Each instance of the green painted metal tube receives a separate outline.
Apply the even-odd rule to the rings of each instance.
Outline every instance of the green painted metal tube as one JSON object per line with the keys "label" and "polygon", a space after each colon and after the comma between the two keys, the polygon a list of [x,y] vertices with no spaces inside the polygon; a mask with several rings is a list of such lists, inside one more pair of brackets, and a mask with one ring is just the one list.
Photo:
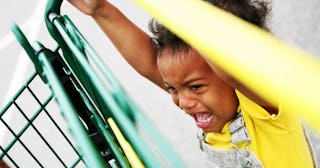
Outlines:
{"label": "green painted metal tube", "polygon": [[87,60],[83,55],[73,43],[69,36],[64,30],[61,23],[56,20],[55,19],[54,23],[57,28],[60,32],[62,36],[70,48],[75,54],[80,64],[86,71],[87,80],[91,80],[98,91],[97,94],[104,98],[101,100],[112,109],[112,114],[116,121],[122,125],[119,125],[125,133],[129,139],[133,143],[132,145],[136,148],[137,152],[147,166],[152,167],[152,165],[161,165],[154,160],[155,156],[148,150],[146,148],[141,142],[145,142],[140,137],[135,128],[134,124],[127,118],[119,107],[117,103],[113,98],[113,97],[103,84],[103,81],[99,78],[91,67]]}
{"label": "green painted metal tube", "polygon": [[[73,28],[81,42],[85,49],[91,57],[95,64],[96,64],[100,71],[108,81],[114,87],[112,92],[114,92],[115,96],[124,103],[119,106],[122,107],[126,107],[129,114],[133,115],[137,122],[142,125],[145,130],[150,137],[157,146],[159,146],[159,151],[161,151],[165,156],[171,160],[172,164],[178,167],[184,167],[181,160],[177,155],[175,152],[173,152],[171,147],[167,145],[167,144],[163,139],[161,136],[152,125],[135,105],[129,98],[124,90],[116,79],[110,72],[99,56],[76,28],[71,21],[66,15],[64,18],[66,22],[67,26],[68,24],[72,25],[71,28]],[[63,35],[61,35],[65,38],[69,38]],[[118,124],[121,126],[121,123]],[[69,46],[71,45],[73,44],[69,44]]]}
{"label": "green painted metal tube", "polygon": [[87,132],[83,125],[79,119],[76,112],[69,99],[70,99],[64,90],[49,60],[50,53],[45,53],[44,51],[39,53],[39,59],[42,63],[45,74],[51,88],[55,94],[55,97],[60,106],[64,116],[70,128],[72,134],[77,141],[78,148],[82,154],[83,160],[84,158],[85,164],[89,167],[102,168],[106,167],[105,163],[100,156],[96,150],[91,140],[87,134]]}

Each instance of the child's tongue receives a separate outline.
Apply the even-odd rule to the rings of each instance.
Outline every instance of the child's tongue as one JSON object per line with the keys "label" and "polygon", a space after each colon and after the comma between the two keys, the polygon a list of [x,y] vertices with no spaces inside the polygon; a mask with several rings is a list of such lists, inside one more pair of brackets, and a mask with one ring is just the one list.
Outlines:
{"label": "child's tongue", "polygon": [[194,116],[196,123],[196,125],[200,128],[207,128],[205,127],[209,126],[210,123],[212,119],[212,114],[208,113],[197,113],[199,114],[195,114]]}

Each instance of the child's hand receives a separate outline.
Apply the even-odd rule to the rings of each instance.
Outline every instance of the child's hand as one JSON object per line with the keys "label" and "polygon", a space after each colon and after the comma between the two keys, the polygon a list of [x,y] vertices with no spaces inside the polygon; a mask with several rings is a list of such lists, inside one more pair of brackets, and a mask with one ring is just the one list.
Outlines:
{"label": "child's hand", "polygon": [[0,168],[9,168],[9,166],[2,160],[0,160]]}
{"label": "child's hand", "polygon": [[106,15],[101,13],[102,12],[106,12],[106,11],[102,9],[106,6],[104,5],[110,5],[110,3],[105,0],[68,0],[70,3],[83,13],[87,15],[94,16],[101,15]]}

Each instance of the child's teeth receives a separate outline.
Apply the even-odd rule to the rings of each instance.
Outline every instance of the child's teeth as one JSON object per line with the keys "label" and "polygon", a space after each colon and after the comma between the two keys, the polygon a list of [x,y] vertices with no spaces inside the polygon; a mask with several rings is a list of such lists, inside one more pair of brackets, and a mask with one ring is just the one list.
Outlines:
{"label": "child's teeth", "polygon": [[211,121],[212,117],[212,115],[204,114],[197,114],[197,121],[200,122],[206,122],[207,123]]}

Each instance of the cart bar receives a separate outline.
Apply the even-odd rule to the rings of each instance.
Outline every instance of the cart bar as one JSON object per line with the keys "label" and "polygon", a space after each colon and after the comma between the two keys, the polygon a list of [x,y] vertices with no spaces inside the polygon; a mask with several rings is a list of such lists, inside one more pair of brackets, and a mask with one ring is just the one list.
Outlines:
{"label": "cart bar", "polygon": [[72,134],[77,141],[78,149],[79,149],[85,162],[88,167],[102,168],[106,166],[100,155],[99,155],[94,146],[88,135],[86,130],[79,119],[75,110],[72,105],[69,97],[64,90],[51,64],[49,59],[50,55],[44,52],[39,52],[39,58],[43,66],[46,78],[48,80],[49,84],[55,95],[55,97],[60,106],[65,118],[68,123],[71,131],[72,130]]}
{"label": "cart bar", "polygon": [[[139,134],[136,127],[133,122],[130,118],[126,113],[132,115],[141,121],[142,124],[154,142],[159,145],[159,149],[168,160],[172,166],[183,165],[181,161],[168,145],[162,140],[162,138],[155,130],[152,126],[134,106],[128,98],[124,93],[119,84],[115,80],[115,78],[111,76],[110,72],[105,69],[103,64],[91,47],[74,27],[70,20],[64,15],[64,22],[60,19],[54,19],[53,23],[60,34],[69,48],[68,50],[72,51],[75,57],[72,61],[76,60],[80,63],[78,65],[83,69],[86,76],[86,81],[91,80],[94,88],[96,90],[95,95],[90,96],[99,96],[102,104],[104,104],[108,106],[110,110],[112,117],[116,120],[119,125],[120,129],[124,132],[127,139],[132,145],[143,162],[148,167],[152,166],[161,165],[159,160],[155,159],[156,158],[150,151],[145,144],[144,140],[140,138]],[[111,78],[112,85],[116,85],[116,90],[118,87],[118,93],[107,89],[103,84],[102,80],[98,77],[86,58],[85,52],[78,48],[77,44],[81,44],[95,62],[98,62],[98,67],[103,74],[109,79]],[[118,100],[122,100],[122,103],[127,102],[125,109],[123,107],[119,106],[119,102],[115,101],[114,96],[118,96]],[[79,37],[70,36],[69,32],[77,32],[73,35],[78,35]],[[123,113],[124,109],[131,110],[131,112]],[[105,118],[108,118],[110,114],[104,113]],[[81,40],[80,42],[76,42],[73,40]],[[82,72],[80,75],[84,75]]]}
{"label": "cart bar", "polygon": [[[170,146],[168,146],[161,136],[152,125],[135,105],[131,100],[119,83],[113,75],[107,68],[103,61],[93,49],[92,47],[86,40],[73,24],[71,20],[66,16],[64,16],[65,25],[69,27],[69,32],[71,28],[78,37],[76,38],[80,40],[79,44],[80,43],[83,45],[84,49],[92,59],[99,69],[100,71],[112,86],[112,92],[114,96],[118,102],[123,112],[126,112],[129,118],[132,117],[142,126],[153,141],[159,148],[158,150],[164,155],[171,160],[173,165],[179,165],[183,167],[180,159],[175,153]],[[122,123],[119,123],[121,128]],[[72,44],[67,43],[71,46]],[[64,36],[63,36],[65,38],[69,38]]]}
{"label": "cart bar", "polygon": [[130,144],[124,137],[118,126],[117,126],[115,122],[112,118],[108,118],[108,122],[111,128],[115,134],[122,148],[123,148],[126,155],[129,161],[132,166],[132,167],[143,168],[144,168],[144,166],[143,164]]}
{"label": "cart bar", "polygon": [[[114,99],[113,96],[103,84],[103,81],[98,77],[94,71],[83,53],[79,50],[65,30],[62,23],[60,23],[58,19],[54,19],[54,24],[65,41],[70,49],[74,53],[76,61],[79,61],[79,65],[85,70],[85,74],[80,75],[86,75],[88,80],[92,81],[94,86],[97,91],[96,93],[100,97],[104,104],[108,105],[111,110],[112,115],[118,123],[121,123],[120,127],[124,130],[129,140],[137,151],[137,152],[147,167],[152,167],[152,165],[160,165],[160,163],[156,163],[155,156],[149,151],[145,145],[143,145],[144,140],[140,138],[140,137],[134,125],[126,115],[122,111],[122,110]],[[106,116],[110,116],[107,113]]]}
{"label": "cart bar", "polygon": [[304,52],[287,45],[268,33],[226,12],[203,1],[195,0],[133,0],[138,4],[153,15],[157,19],[173,32],[183,39],[224,70],[251,89],[260,96],[276,106],[285,109],[284,112],[291,112],[287,115],[293,115],[298,114],[312,126],[320,132],[320,102],[320,63],[318,59]]}

